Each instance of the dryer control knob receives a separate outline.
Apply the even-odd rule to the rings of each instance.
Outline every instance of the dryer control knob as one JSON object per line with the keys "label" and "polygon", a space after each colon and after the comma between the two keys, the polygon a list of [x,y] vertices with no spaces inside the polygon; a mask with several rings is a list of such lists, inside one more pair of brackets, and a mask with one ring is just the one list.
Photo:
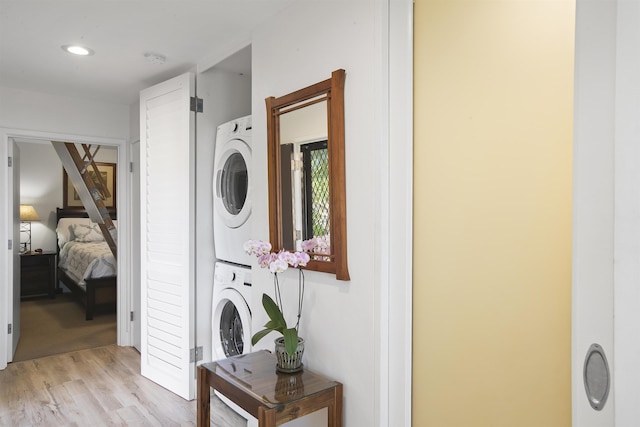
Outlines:
{"label": "dryer control knob", "polygon": [[235,272],[228,270],[224,270],[222,271],[216,271],[215,278],[216,282],[225,284],[229,284],[233,282],[236,278],[236,276]]}

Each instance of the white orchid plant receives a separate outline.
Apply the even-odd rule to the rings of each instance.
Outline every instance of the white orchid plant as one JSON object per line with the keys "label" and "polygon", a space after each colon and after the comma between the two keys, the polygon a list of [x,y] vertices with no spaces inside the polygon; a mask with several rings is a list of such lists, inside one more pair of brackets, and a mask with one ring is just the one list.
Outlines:
{"label": "white orchid plant", "polygon": [[[290,252],[283,250],[279,252],[272,252],[272,245],[268,242],[257,240],[250,240],[244,243],[244,250],[250,255],[255,255],[258,259],[258,264],[263,268],[269,268],[274,278],[275,301],[268,294],[263,294],[262,299],[263,306],[270,320],[265,324],[263,329],[252,336],[252,346],[272,331],[278,332],[283,335],[287,354],[294,355],[298,345],[298,331],[302,310],[304,295],[304,275],[302,267],[306,266],[310,259],[308,252],[316,247],[317,243],[311,239],[302,243],[303,251]],[[298,289],[298,309],[295,327],[288,327],[282,311],[283,307],[278,278],[278,274],[285,271],[290,267],[297,268],[299,272]]]}

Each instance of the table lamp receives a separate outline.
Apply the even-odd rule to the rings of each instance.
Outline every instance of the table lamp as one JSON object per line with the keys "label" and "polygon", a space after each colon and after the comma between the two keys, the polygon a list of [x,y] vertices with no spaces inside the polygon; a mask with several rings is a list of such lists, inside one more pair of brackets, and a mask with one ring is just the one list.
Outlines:
{"label": "table lamp", "polygon": [[22,233],[26,234],[26,238],[24,242],[22,241],[23,239],[21,237],[21,253],[27,253],[31,251],[31,221],[40,221],[39,217],[33,206],[29,205],[20,205],[20,214],[21,226],[20,231],[22,237]]}

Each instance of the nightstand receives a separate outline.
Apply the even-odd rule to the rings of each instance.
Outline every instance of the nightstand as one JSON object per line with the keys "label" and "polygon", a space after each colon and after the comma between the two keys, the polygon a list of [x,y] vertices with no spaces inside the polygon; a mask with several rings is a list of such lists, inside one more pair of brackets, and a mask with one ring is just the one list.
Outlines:
{"label": "nightstand", "polygon": [[21,262],[21,298],[36,296],[47,295],[51,298],[55,297],[57,286],[56,280],[57,260],[57,254],[54,252],[44,252],[41,254],[24,254],[20,256]]}

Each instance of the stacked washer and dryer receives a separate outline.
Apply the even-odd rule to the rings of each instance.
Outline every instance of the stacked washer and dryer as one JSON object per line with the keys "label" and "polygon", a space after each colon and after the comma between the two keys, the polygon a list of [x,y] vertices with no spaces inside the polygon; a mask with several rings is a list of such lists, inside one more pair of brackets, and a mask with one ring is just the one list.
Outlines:
{"label": "stacked washer and dryer", "polygon": [[[218,125],[214,153],[213,198],[213,214],[214,246],[217,260],[215,264],[212,305],[212,356],[215,360],[251,352],[251,315],[250,306],[252,301],[251,286],[251,258],[243,250],[243,243],[251,238],[251,181],[252,177],[251,116],[246,116]],[[250,425],[257,425],[257,420],[224,397],[219,395],[224,402],[248,421]]]}
{"label": "stacked washer and dryer", "polygon": [[233,120],[218,126],[214,153],[213,198],[213,215],[214,247],[217,260],[215,265],[212,302],[213,324],[213,359],[219,359],[250,352],[250,339],[251,317],[249,308],[251,303],[251,272],[249,255],[244,252],[243,243],[251,238],[250,218],[251,212],[251,115]]}

